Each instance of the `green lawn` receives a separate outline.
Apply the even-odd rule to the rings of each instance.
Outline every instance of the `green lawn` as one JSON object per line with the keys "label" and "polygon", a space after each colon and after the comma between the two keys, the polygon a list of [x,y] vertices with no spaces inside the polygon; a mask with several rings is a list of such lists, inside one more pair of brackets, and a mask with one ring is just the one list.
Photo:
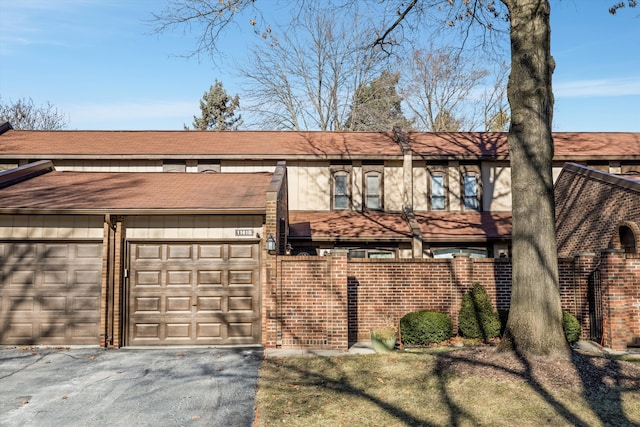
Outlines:
{"label": "green lawn", "polygon": [[341,426],[538,426],[608,425],[625,426],[640,425],[640,366],[631,362],[577,354],[570,360],[563,361],[539,359],[524,361],[512,355],[496,354],[492,348],[445,350],[421,350],[397,351],[387,355],[272,357],[265,359],[260,369],[257,399],[256,425]]}

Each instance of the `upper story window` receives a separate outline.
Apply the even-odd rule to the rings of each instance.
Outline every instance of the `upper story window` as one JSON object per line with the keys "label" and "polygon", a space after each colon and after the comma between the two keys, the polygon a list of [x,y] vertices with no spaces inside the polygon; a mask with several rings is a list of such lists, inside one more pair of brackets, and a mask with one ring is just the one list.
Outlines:
{"label": "upper story window", "polygon": [[431,210],[445,210],[445,192],[444,175],[433,175],[431,178]]}
{"label": "upper story window", "polygon": [[479,210],[479,196],[478,179],[477,175],[473,174],[468,174],[464,176],[463,187],[464,208],[470,209]]}
{"label": "upper story window", "polygon": [[377,172],[372,172],[365,175],[365,203],[366,209],[371,210],[378,210],[382,209],[381,184],[381,174]]}
{"label": "upper story window", "polygon": [[349,184],[348,180],[349,176],[346,172],[336,172],[333,176],[334,180],[333,193],[333,210],[345,210],[349,209]]}
{"label": "upper story window", "polygon": [[168,160],[164,160],[163,163],[163,172],[186,172],[186,161],[184,160],[174,160],[170,159]]}

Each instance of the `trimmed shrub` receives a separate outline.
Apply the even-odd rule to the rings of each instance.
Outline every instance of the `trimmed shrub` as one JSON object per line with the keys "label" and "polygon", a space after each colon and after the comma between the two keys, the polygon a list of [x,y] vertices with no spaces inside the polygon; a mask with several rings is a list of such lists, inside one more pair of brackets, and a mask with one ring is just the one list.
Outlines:
{"label": "trimmed shrub", "polygon": [[566,338],[569,344],[573,344],[579,340],[581,331],[581,328],[579,323],[575,316],[568,312],[563,312],[563,327]]}
{"label": "trimmed shrub", "polygon": [[439,312],[424,310],[409,313],[402,317],[400,321],[401,336],[404,344],[409,345],[423,345],[435,343],[439,343],[448,339],[452,336],[452,322],[448,315]]}
{"label": "trimmed shrub", "polygon": [[468,338],[478,338],[485,341],[499,336],[501,328],[501,324],[499,315],[494,309],[491,300],[484,287],[477,282],[463,297],[459,313],[458,322],[461,335]]}

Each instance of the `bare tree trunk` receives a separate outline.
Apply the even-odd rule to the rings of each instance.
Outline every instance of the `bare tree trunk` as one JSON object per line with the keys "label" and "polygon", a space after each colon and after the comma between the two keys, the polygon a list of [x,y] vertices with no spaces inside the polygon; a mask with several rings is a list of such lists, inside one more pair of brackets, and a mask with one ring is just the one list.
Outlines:
{"label": "bare tree trunk", "polygon": [[508,85],[508,97],[511,109],[511,124],[508,137],[512,179],[513,223],[513,267],[511,305],[506,331],[500,348],[524,354],[562,356],[568,355],[568,345],[562,328],[562,311],[559,291],[552,170],[553,144],[551,128],[553,107],[552,76],[555,65],[550,53],[550,27],[549,18],[550,8],[548,0],[502,0],[510,11],[511,31],[511,72]]}

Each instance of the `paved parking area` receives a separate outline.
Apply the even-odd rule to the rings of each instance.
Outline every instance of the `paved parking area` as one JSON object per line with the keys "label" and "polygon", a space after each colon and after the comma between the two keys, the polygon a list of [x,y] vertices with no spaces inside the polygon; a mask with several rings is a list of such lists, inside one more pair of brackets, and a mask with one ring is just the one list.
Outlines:
{"label": "paved parking area", "polygon": [[251,426],[254,418],[254,406],[258,369],[263,356],[262,348],[227,349],[192,348],[132,349],[108,350],[97,348],[64,349],[44,348],[0,348],[0,426],[187,426],[191,425],[214,426]]}

